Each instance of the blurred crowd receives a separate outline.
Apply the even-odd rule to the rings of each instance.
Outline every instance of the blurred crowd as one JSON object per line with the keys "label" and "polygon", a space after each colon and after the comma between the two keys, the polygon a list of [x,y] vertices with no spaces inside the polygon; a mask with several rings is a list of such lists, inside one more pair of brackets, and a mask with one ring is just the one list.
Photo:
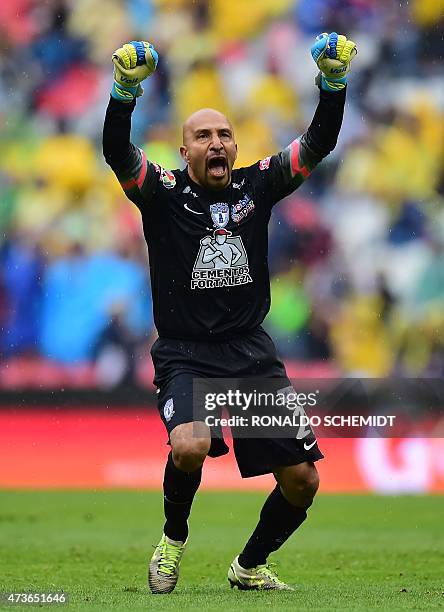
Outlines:
{"label": "blurred crowd", "polygon": [[168,168],[182,167],[178,154],[183,119],[199,107],[214,106],[232,118],[239,147],[238,166],[250,164],[282,148],[308,127],[319,95],[313,81],[317,70],[308,53],[314,37],[322,31],[341,31],[358,43],[359,51],[350,76],[346,117],[337,149],[300,189],[275,208],[270,227],[272,307],[266,323],[283,358],[303,363],[326,362],[343,375],[378,376],[441,376],[444,372],[444,123],[443,54],[444,0],[106,0],[11,0],[0,4],[0,117],[2,136],[0,143],[0,354],[3,364],[30,356],[64,364],[94,363],[107,385],[133,380],[135,359],[149,359],[147,350],[154,336],[146,250],[138,210],[128,202],[101,155],[101,131],[112,80],[111,51],[132,39],[152,41],[161,56],[157,72],[147,81],[133,117],[132,142],[145,148],[148,158]]}

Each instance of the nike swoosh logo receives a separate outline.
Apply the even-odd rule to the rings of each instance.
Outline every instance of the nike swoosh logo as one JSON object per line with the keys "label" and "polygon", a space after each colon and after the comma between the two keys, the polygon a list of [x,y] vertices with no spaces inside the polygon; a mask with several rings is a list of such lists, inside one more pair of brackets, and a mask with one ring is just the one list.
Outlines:
{"label": "nike swoosh logo", "polygon": [[304,442],[304,449],[308,451],[309,450],[317,443],[316,439],[315,441],[308,445],[306,444],[308,443]]}
{"label": "nike swoosh logo", "polygon": [[194,210],[190,208],[189,207],[187,203],[186,204],[185,202],[184,207],[186,210],[195,214],[204,214],[203,212],[199,212]]}

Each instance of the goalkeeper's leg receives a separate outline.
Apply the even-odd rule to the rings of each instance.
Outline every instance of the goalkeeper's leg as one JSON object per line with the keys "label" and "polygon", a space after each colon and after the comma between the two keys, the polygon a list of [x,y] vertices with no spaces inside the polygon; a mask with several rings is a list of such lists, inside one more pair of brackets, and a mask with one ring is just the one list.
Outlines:
{"label": "goalkeeper's leg", "polygon": [[201,481],[202,466],[211,444],[211,438],[207,427],[202,423],[202,434],[199,438],[193,433],[193,429],[197,427],[198,423],[188,423],[177,426],[170,435],[172,450],[169,454],[165,469],[163,486],[164,496],[164,509],[166,521],[164,527],[164,533],[173,540],[186,541],[188,534],[187,520],[190,514],[192,501]]}
{"label": "goalkeeper's leg", "polygon": [[278,484],[267,499],[261,511],[260,519],[252,535],[241,553],[233,562],[228,573],[228,578],[232,586],[237,586],[241,589],[258,589],[262,590],[275,589],[291,589],[278,579],[275,573],[266,565],[269,554],[279,549],[286,540],[297,530],[307,517],[307,511],[311,504],[319,486],[319,478],[314,462],[305,462],[300,464],[278,468],[274,473]]}
{"label": "goalkeeper's leg", "polygon": [[[188,518],[190,514],[192,503],[201,481],[202,465],[211,445],[211,440],[208,428],[202,423],[185,423],[174,428],[170,435],[172,450],[169,454],[165,469],[163,485],[165,521],[163,536],[156,548],[150,563],[148,580],[150,588],[153,593],[169,593],[175,588],[179,575],[179,566],[185,547],[188,535]],[[201,433],[195,431],[196,426],[200,426]]]}

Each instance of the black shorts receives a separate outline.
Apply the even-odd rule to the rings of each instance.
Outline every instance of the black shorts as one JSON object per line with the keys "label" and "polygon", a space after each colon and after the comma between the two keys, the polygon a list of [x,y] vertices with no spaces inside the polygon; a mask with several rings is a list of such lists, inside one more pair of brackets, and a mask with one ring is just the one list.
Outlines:
{"label": "black shorts", "polygon": [[[154,383],[158,390],[158,407],[160,415],[169,434],[178,425],[193,421],[193,378],[247,378],[256,377],[285,379],[290,386],[283,363],[278,359],[273,341],[261,326],[260,327],[250,333],[228,340],[220,341],[194,341],[165,338],[159,338],[154,344],[151,350],[155,371]],[[316,442],[308,451],[304,447],[304,441],[294,438],[248,438],[234,437],[233,445],[237,463],[242,477],[249,477],[273,472],[278,467],[298,464],[307,461],[315,461],[324,458]],[[212,438],[209,456],[216,457],[230,452],[219,430]]]}

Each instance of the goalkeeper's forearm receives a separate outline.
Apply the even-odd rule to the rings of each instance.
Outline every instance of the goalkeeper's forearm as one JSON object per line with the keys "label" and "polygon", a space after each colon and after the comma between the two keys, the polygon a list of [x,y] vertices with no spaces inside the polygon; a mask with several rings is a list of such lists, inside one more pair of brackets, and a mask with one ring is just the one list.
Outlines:
{"label": "goalkeeper's forearm", "polygon": [[125,44],[114,52],[112,58],[114,69],[114,79],[111,94],[111,98],[106,113],[103,134],[103,153],[107,162],[118,176],[128,174],[132,176],[139,171],[141,162],[141,155],[130,141],[131,115],[135,107],[135,98],[143,94],[141,83],[156,70],[158,59],[158,55],[152,44],[145,41],[133,41]]}
{"label": "goalkeeper's forearm", "polygon": [[103,153],[106,161],[116,173],[131,170],[134,164],[139,162],[139,157],[135,148],[130,141],[131,121],[131,115],[135,107],[135,101],[129,102],[121,102],[111,97],[106,112],[103,133]]}
{"label": "goalkeeper's forearm", "polygon": [[346,87],[338,92],[331,92],[320,89],[320,99],[312,121],[306,133],[302,138],[305,145],[312,151],[322,159],[325,157],[335,148],[342,125],[346,95]]}

